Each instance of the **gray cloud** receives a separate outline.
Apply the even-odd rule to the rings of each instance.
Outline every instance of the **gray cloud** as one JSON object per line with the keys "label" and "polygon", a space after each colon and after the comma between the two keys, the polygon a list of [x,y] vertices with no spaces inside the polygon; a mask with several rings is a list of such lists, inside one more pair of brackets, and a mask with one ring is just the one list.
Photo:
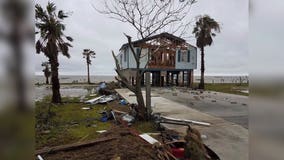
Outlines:
{"label": "gray cloud", "polygon": [[[82,49],[89,48],[94,50],[97,54],[91,67],[91,75],[108,75],[115,74],[114,67],[114,62],[110,52],[113,50],[117,53],[121,45],[126,42],[126,40],[122,33],[126,33],[136,38],[136,32],[128,25],[106,17],[105,15],[102,15],[95,11],[91,4],[93,4],[98,8],[100,8],[100,4],[96,1],[82,0],[81,1],[75,0],[57,0],[56,4],[59,9],[72,12],[71,16],[64,22],[66,25],[66,34],[74,37],[73,48],[70,49],[71,58],[69,59],[60,55],[60,68],[59,70],[60,74],[75,74],[86,75],[86,68],[85,61],[82,57]],[[210,0],[203,0],[198,2],[193,6],[189,16],[193,19],[198,15],[203,14],[207,14],[211,16],[221,23],[222,27],[221,33],[217,35],[212,46],[205,48],[206,60],[206,74],[244,74],[248,73],[248,20],[248,0],[216,0],[213,2]],[[42,54],[40,55],[36,55],[36,73],[41,73],[41,62],[48,60]],[[36,0],[36,3],[42,4],[44,6],[47,4],[48,0]],[[193,37],[187,41],[195,46],[195,39]],[[196,74],[200,73],[200,65],[195,72]],[[198,65],[200,60],[198,56]]]}

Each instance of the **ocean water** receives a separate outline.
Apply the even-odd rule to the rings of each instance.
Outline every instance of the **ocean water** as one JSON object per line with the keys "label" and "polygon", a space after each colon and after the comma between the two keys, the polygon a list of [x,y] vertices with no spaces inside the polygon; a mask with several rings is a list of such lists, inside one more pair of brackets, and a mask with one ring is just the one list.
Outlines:
{"label": "ocean water", "polygon": [[[220,75],[222,76],[205,76],[205,83],[240,83],[241,80],[242,82],[243,83],[247,83],[249,80],[248,76],[224,76]],[[63,76],[59,76],[60,83],[77,83],[75,82],[82,83],[87,82],[87,76],[71,75],[61,75]],[[113,75],[98,75],[96,76],[90,76],[90,81],[95,83],[102,82],[106,82],[115,81],[115,76]],[[35,76],[35,82],[33,83],[45,83],[45,77],[43,76]],[[198,83],[200,80],[200,76],[194,76],[194,82]]]}
{"label": "ocean water", "polygon": [[[62,85],[60,89],[61,94],[64,98],[65,96],[76,97],[80,97],[89,94],[95,93],[95,90],[96,86],[94,85],[89,86],[83,85],[71,85],[73,86]],[[242,79],[243,83],[247,83],[249,77],[245,76],[205,76],[205,83],[240,83],[240,79]],[[83,82],[87,82],[87,76],[69,75],[64,75],[59,77],[60,83],[70,83],[79,82],[77,83]],[[36,100],[40,100],[41,99],[45,96],[53,94],[52,93],[51,86],[36,86],[35,89],[35,95],[34,99]],[[92,82],[96,82],[94,83],[102,82],[106,82],[115,81],[115,76],[98,75],[96,76],[90,76],[91,83]],[[35,83],[41,83],[39,84],[45,83],[45,77],[43,76],[35,76],[35,80],[34,78]],[[200,76],[194,76],[194,82],[198,83],[200,80]]]}
{"label": "ocean water", "polygon": [[[87,82],[87,76],[75,75],[62,75],[58,77],[60,78],[59,79],[60,83],[77,83],[75,82],[82,83]],[[102,75],[98,75],[96,76],[90,76],[90,81],[94,83],[103,82],[108,82],[115,81],[115,76]],[[45,77],[40,75],[36,75],[35,78],[35,82],[33,83],[45,83]]]}

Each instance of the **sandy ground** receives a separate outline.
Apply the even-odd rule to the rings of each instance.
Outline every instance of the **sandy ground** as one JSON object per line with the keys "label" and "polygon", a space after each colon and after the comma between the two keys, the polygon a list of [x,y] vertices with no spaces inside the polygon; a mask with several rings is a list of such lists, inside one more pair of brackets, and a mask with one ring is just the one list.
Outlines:
{"label": "sandy ground", "polygon": [[[222,110],[222,108],[237,108],[238,106],[234,103],[241,104],[241,106],[246,106],[247,101],[245,97],[241,97],[234,95],[207,93],[202,94],[203,98],[193,92],[181,89],[174,89],[176,90],[169,89],[153,88],[153,95],[151,99],[153,107],[153,112],[157,112],[163,115],[175,118],[181,118],[194,120],[207,122],[212,123],[210,127],[199,126],[195,125],[194,127],[198,129],[201,133],[208,137],[204,139],[204,143],[214,150],[220,157],[221,159],[228,160],[248,160],[248,130],[240,125],[227,120],[221,118],[222,112],[217,112],[218,110]],[[128,96],[132,94],[128,89],[117,89],[117,92],[123,97],[131,103],[137,102],[135,96]],[[167,125],[168,129],[173,129],[180,133],[185,133],[186,127],[182,127],[173,125]],[[204,109],[208,108],[215,108],[209,115],[210,109],[207,111],[202,111],[192,108],[199,105],[197,104],[207,104],[202,107],[198,107]],[[238,109],[224,109],[226,110],[223,115],[224,117],[230,115],[234,110],[238,111]],[[192,95],[196,101],[191,101],[189,94],[193,94]],[[223,104],[222,107],[218,108],[218,103]],[[226,96],[228,96],[231,98],[225,100]],[[185,105],[185,99],[187,99],[187,105]],[[231,105],[225,105],[226,103]],[[217,115],[215,117],[213,113]],[[234,102],[232,105],[231,102]],[[170,100],[172,99],[176,101]],[[191,107],[188,105],[189,103]]]}

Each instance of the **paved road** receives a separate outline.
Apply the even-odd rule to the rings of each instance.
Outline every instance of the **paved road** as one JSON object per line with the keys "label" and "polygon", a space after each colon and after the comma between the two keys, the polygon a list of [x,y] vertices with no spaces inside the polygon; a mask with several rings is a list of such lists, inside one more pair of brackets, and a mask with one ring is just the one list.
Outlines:
{"label": "paved road", "polygon": [[[158,94],[160,96],[182,104],[189,107],[214,116],[219,117],[233,123],[240,125],[248,130],[248,96],[242,96],[223,93],[215,92],[204,92],[201,94],[197,91],[192,91],[186,90],[181,88],[173,90],[164,88],[152,88],[152,92]],[[172,93],[178,94],[176,95]]]}
{"label": "paved road", "polygon": [[[164,116],[172,117],[173,118],[188,119],[207,122],[211,123],[211,126],[207,127],[202,126],[198,125],[191,125],[200,131],[200,133],[206,135],[207,139],[203,139],[203,142],[215,151],[219,156],[223,160],[248,160],[248,130],[238,124],[232,123],[223,119],[197,110],[190,107],[174,101],[169,98],[165,98],[160,96],[163,95],[177,93],[178,96],[172,96],[177,99],[181,99],[178,97],[186,96],[186,94],[183,94],[178,91],[172,91],[168,89],[169,93],[164,93],[168,91],[163,89],[159,89],[156,91],[152,92],[152,97],[151,99],[153,107],[153,113],[160,113]],[[131,96],[129,95],[134,94],[127,89],[117,89],[116,91],[124,98],[130,103],[136,103],[136,99],[135,96]],[[172,129],[182,134],[185,134],[187,128],[183,126],[173,125],[166,125],[167,128]],[[210,99],[204,98],[204,101],[208,101]],[[145,92],[143,92],[143,96],[145,96]],[[157,91],[157,94],[153,93]],[[167,96],[170,97],[170,95]],[[189,102],[192,103],[192,101]]]}

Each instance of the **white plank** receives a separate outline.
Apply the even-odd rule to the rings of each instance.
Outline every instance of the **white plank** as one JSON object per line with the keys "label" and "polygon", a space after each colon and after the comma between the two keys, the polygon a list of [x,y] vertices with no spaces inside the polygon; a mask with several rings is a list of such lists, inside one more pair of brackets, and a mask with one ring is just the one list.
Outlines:
{"label": "white plank", "polygon": [[140,134],[139,136],[149,143],[152,144],[157,143],[161,143],[155,139],[147,134],[145,132],[144,134]]}
{"label": "white plank", "polygon": [[94,103],[99,100],[99,99],[103,97],[104,96],[101,96],[94,98],[87,101],[85,101],[85,103],[89,103],[90,104]]}

